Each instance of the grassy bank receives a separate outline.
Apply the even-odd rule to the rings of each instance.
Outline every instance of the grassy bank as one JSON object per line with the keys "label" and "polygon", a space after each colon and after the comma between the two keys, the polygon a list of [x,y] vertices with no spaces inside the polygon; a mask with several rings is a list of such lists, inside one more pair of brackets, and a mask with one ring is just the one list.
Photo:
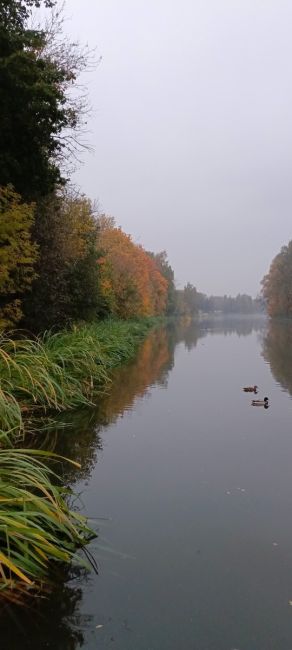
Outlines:
{"label": "grassy bank", "polygon": [[135,322],[110,321],[89,325],[76,326],[69,330],[32,339],[1,337],[0,342],[0,424],[1,428],[0,453],[0,595],[22,602],[23,594],[34,593],[48,583],[52,568],[57,563],[70,563],[78,548],[84,547],[92,537],[92,533],[86,524],[86,520],[68,507],[68,490],[61,487],[59,477],[49,468],[49,455],[45,451],[14,449],[18,435],[23,436],[37,426],[38,417],[59,411],[93,403],[109,382],[111,369],[134,355],[137,346],[156,321],[150,320]]}
{"label": "grassy bank", "polygon": [[60,411],[91,403],[105,387],[109,380],[112,368],[133,355],[139,342],[155,322],[151,319],[135,322],[109,321],[88,325],[76,326],[69,330],[56,333],[49,333],[35,339],[9,338],[3,335],[0,339],[0,375],[1,379],[0,398],[0,421],[1,435],[13,439],[31,429],[36,415],[51,414],[55,411]]}

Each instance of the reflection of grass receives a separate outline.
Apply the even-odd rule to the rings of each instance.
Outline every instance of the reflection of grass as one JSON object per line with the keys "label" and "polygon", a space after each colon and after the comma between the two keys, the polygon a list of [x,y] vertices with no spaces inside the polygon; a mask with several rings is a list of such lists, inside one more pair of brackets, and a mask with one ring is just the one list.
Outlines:
{"label": "reflection of grass", "polygon": [[75,650],[82,648],[85,642],[84,631],[93,625],[93,616],[88,614],[81,614],[80,609],[83,593],[80,584],[80,580],[86,584],[88,577],[84,568],[77,566],[72,567],[58,565],[58,578],[53,590],[46,592],[46,598],[35,599],[24,607],[15,607],[13,603],[2,602],[0,616],[1,636],[4,641],[1,646],[10,650],[17,650],[21,647],[25,650],[44,650],[49,647],[55,650]]}
{"label": "reflection of grass", "polygon": [[150,327],[151,321],[131,322],[109,322],[77,327],[55,334],[48,333],[35,339],[11,339],[4,336],[0,339],[0,374],[1,378],[0,401],[0,423],[2,435],[17,434],[30,427],[30,417],[33,411],[58,411],[90,403],[95,393],[102,390],[109,378],[109,370],[133,355],[137,343]]}
{"label": "reflection of grass", "polygon": [[43,461],[49,455],[44,452],[33,450],[24,451],[19,449],[7,450],[1,449],[0,454],[0,590],[3,596],[17,600],[28,589],[40,588],[42,582],[47,580],[51,562],[70,563],[77,548],[84,546],[94,536],[86,524],[85,519],[77,513],[70,511],[66,502],[68,491],[52,484],[59,479]]}

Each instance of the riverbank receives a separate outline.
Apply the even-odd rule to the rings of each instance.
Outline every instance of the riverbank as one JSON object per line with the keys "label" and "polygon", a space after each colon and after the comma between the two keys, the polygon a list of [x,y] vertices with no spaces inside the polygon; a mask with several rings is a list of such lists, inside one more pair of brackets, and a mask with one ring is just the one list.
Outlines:
{"label": "riverbank", "polygon": [[108,321],[87,325],[74,326],[69,330],[64,330],[57,333],[46,333],[42,336],[31,339],[16,337],[12,339],[4,335],[0,339],[0,375],[1,379],[0,400],[0,425],[2,440],[14,440],[37,427],[39,422],[34,419],[43,416],[52,416],[56,412],[92,403],[99,393],[103,392],[110,379],[110,373],[113,367],[132,357],[139,343],[158,320],[146,319],[139,321]]}
{"label": "riverbank", "polygon": [[[84,547],[94,534],[89,528],[85,519],[69,508],[68,503],[69,491],[62,486],[62,481],[49,466],[52,455],[36,450],[15,449],[17,441],[33,430],[37,431],[38,421],[43,427],[56,412],[92,403],[103,393],[109,382],[112,369],[133,356],[139,343],[156,323],[155,319],[137,321],[109,321],[88,325],[75,326],[68,330],[31,339],[0,337],[0,374],[1,378],[0,405],[1,438],[0,463],[0,591],[3,596],[16,600],[29,592],[34,593],[46,584],[54,563],[70,564],[78,548]],[[4,449],[8,445],[15,448]]]}

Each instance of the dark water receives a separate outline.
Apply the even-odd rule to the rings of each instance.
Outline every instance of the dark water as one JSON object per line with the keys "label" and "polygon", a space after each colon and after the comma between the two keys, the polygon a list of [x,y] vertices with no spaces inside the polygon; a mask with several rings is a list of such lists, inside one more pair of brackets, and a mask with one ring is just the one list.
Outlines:
{"label": "dark water", "polygon": [[[58,450],[81,461],[82,469],[77,476],[70,468],[67,479],[82,498],[79,506],[90,515],[99,536],[90,548],[99,565],[99,575],[61,576],[60,588],[41,604],[25,611],[4,609],[1,648],[43,650],[106,649],[133,650],[292,650],[292,557],[292,325],[245,320],[207,322],[197,325],[173,325],[152,334],[142,346],[135,361],[116,372],[110,392],[96,410],[80,412],[74,416],[74,428],[51,438]],[[259,397],[270,397],[270,409],[251,408],[251,395],[242,393],[245,384],[259,384]]]}

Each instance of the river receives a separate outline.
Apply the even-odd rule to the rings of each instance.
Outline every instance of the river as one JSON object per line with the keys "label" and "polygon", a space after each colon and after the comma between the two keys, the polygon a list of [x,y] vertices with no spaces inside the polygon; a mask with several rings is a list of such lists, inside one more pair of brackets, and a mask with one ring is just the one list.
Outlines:
{"label": "river", "polygon": [[[120,650],[292,650],[292,324],[272,323],[264,319],[234,319],[174,324],[153,332],[141,346],[135,359],[115,372],[111,387],[96,408],[65,416],[72,427],[50,433],[47,439],[56,450],[81,462],[81,471],[63,466],[66,480],[80,496],[75,505],[88,516],[98,535],[89,548],[98,566],[98,573],[81,571],[60,576],[60,584],[47,599],[23,610],[5,606],[1,624],[3,648],[33,650],[102,650],[109,648]],[[242,386],[257,383],[260,397],[269,396],[269,409],[251,407],[252,395],[242,392]]]}

